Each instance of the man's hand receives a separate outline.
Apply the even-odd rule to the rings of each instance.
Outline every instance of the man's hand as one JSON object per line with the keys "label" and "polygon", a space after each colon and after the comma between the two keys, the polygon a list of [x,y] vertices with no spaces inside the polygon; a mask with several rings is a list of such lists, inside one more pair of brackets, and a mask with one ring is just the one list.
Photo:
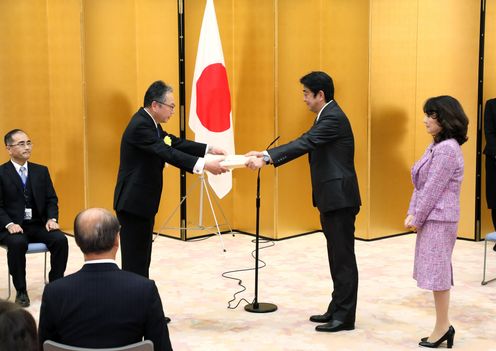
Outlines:
{"label": "man's hand", "polygon": [[262,151],[251,151],[247,153],[243,156],[249,157],[249,158],[245,164],[245,166],[253,170],[256,170],[261,168],[266,165],[266,162],[263,160],[264,154]]}
{"label": "man's hand", "polygon": [[215,175],[217,175],[228,172],[230,170],[220,165],[220,162],[223,161],[223,158],[219,159],[206,161],[204,166],[204,170],[209,172]]}
{"label": "man's hand", "polygon": [[227,153],[224,149],[211,146],[209,151],[208,152],[209,154],[218,155],[227,155]]}
{"label": "man's hand", "polygon": [[412,215],[408,215],[405,220],[404,223],[405,228],[414,231],[412,232],[416,232],[417,230],[417,228],[413,225],[412,224],[414,220],[414,216]]}
{"label": "man's hand", "polygon": [[250,157],[246,163],[245,162],[246,167],[251,168],[249,169],[255,170],[259,169],[266,165],[266,164],[262,157]]}
{"label": "man's hand", "polygon": [[11,234],[23,233],[23,230],[21,226],[17,224],[13,223],[7,227],[8,232]]}
{"label": "man's hand", "polygon": [[50,219],[46,222],[46,226],[45,226],[47,231],[50,231],[59,229],[59,224],[53,220],[51,219]]}

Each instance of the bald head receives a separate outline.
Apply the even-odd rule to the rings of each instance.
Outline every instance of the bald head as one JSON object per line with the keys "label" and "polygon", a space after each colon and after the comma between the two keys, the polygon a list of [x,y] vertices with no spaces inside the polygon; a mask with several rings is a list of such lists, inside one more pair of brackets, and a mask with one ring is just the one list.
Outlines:
{"label": "bald head", "polygon": [[105,209],[101,208],[91,208],[81,212],[75,217],[74,228],[75,241],[85,255],[90,254],[97,254],[109,252],[113,249],[116,242],[116,238],[119,232],[120,228],[118,220],[112,213]]}

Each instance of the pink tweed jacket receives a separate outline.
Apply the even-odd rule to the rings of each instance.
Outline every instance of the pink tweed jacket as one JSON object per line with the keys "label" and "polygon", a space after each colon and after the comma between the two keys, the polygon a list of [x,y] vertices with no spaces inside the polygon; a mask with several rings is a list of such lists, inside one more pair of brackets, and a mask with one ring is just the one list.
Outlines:
{"label": "pink tweed jacket", "polygon": [[408,214],[414,216],[414,220],[412,224],[418,228],[422,227],[426,220],[430,220],[448,222],[458,222],[460,215],[460,191],[464,170],[464,164],[462,152],[459,143],[454,139],[448,139],[436,144],[432,143],[427,149],[422,157],[413,167],[411,173],[412,179],[414,186],[414,190],[409,207]]}

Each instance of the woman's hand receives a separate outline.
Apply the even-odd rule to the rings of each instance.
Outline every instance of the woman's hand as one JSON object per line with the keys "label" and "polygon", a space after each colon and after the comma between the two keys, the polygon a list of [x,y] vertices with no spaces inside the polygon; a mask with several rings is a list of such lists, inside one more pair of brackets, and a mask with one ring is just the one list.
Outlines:
{"label": "woman's hand", "polygon": [[412,232],[416,232],[417,230],[416,225],[415,227],[412,223],[414,222],[415,217],[412,215],[407,215],[406,220],[405,218],[404,224],[405,228],[414,231]]}

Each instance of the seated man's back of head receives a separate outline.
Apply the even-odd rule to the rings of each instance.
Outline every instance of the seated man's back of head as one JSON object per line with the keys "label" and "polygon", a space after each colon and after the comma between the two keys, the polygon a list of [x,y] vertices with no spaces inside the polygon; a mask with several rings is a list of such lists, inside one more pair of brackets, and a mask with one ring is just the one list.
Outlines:
{"label": "seated man's back of head", "polygon": [[46,286],[41,304],[39,328],[40,345],[47,339],[73,346],[93,348],[118,347],[138,342],[143,339],[153,341],[155,350],[172,350],[162,304],[156,285],[153,281],[132,273],[120,270],[115,261],[115,256],[119,246],[119,223],[111,213],[103,209],[89,209],[82,212],[76,217],[74,228],[76,242],[84,254],[86,262],[82,269],[75,273]]}

